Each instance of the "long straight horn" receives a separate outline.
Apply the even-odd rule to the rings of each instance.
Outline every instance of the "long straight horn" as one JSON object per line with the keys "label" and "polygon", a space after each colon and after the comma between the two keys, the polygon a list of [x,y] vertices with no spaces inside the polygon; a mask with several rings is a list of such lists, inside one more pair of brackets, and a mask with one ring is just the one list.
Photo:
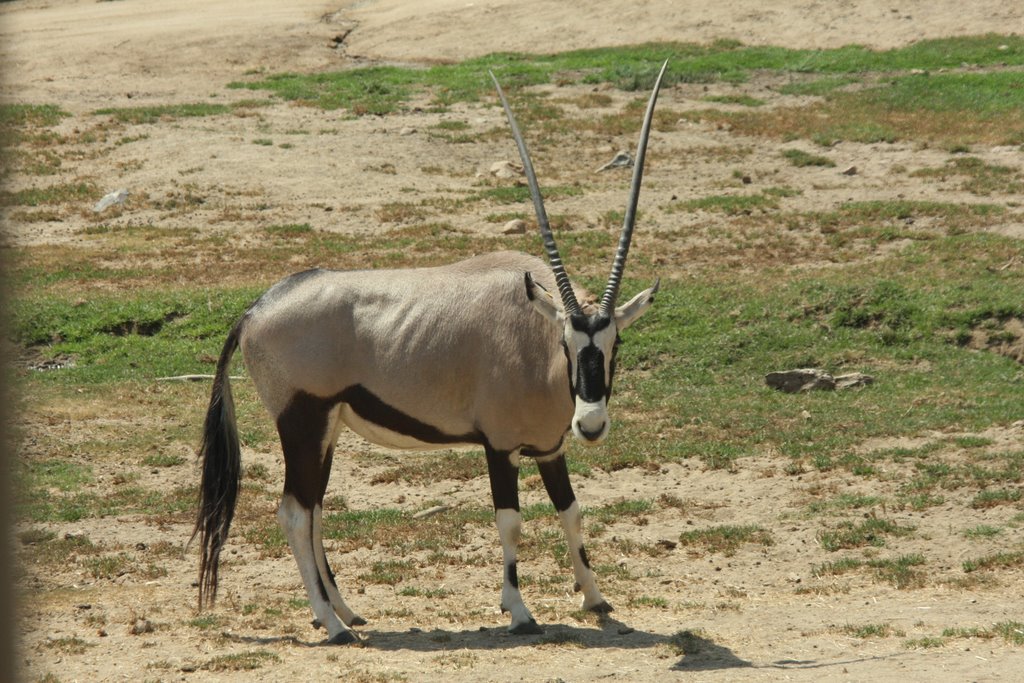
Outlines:
{"label": "long straight horn", "polygon": [[600,312],[610,316],[614,309],[632,237],[644,167],[644,162],[651,123],[663,76],[669,60],[665,60],[657,79],[647,107],[636,154],[631,188],[622,231],[611,273],[600,304]]}
{"label": "long straight horn", "polygon": [[498,81],[493,73],[489,71],[506,114],[523,164],[542,237],[563,303],[563,308],[566,315],[580,314],[580,307],[563,264],[551,230],[531,160],[513,114]]}

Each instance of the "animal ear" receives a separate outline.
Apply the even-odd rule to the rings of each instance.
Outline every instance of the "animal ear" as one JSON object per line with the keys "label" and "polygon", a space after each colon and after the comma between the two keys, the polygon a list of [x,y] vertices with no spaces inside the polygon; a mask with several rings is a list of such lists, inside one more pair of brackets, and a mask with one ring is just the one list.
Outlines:
{"label": "animal ear", "polygon": [[541,285],[535,281],[530,273],[526,272],[524,278],[527,296],[535,309],[551,321],[555,322],[559,322],[562,315],[561,311],[555,306],[554,301],[550,293]]}
{"label": "animal ear", "polygon": [[621,331],[629,326],[645,312],[654,301],[654,295],[658,291],[660,283],[660,278],[653,286],[648,289],[643,291],[634,297],[627,303],[615,309],[615,320],[617,329]]}

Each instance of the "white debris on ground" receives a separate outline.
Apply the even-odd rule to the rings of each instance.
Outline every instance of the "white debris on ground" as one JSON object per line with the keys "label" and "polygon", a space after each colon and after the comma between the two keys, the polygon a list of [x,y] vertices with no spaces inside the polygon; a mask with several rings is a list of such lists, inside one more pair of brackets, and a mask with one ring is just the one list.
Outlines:
{"label": "white debris on ground", "polygon": [[114,205],[123,205],[129,195],[128,189],[119,189],[109,193],[99,200],[93,208],[94,212],[99,213]]}

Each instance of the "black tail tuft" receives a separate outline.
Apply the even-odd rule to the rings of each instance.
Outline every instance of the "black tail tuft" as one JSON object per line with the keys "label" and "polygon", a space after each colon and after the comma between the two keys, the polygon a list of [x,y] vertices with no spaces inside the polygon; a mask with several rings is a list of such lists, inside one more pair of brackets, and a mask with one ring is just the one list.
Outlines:
{"label": "black tail tuft", "polygon": [[243,319],[234,326],[229,334],[219,358],[204,426],[202,443],[198,453],[202,465],[201,496],[196,523],[190,543],[198,536],[200,540],[201,556],[199,571],[199,607],[214,604],[217,591],[219,555],[226,539],[233,518],[241,477],[241,455],[229,375],[230,362],[239,342]]}

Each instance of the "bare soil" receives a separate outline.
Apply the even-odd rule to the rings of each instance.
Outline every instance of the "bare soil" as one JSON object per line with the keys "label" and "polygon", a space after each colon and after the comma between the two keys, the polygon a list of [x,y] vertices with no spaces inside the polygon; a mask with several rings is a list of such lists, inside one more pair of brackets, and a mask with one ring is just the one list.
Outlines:
{"label": "bare soil", "polygon": [[[986,572],[965,574],[961,563],[980,554],[963,529],[1006,523],[1019,507],[969,508],[964,492],[950,491],[943,505],[923,512],[890,509],[885,517],[916,531],[899,542],[899,553],[927,555],[924,587],[898,588],[867,570],[819,577],[812,570],[839,557],[822,549],[807,505],[845,493],[894,496],[896,484],[844,480],[834,472],[787,473],[769,453],[742,458],[736,471],[709,470],[696,462],[578,476],[574,484],[585,509],[637,498],[656,502],[650,511],[613,522],[596,538],[590,555],[605,568],[600,586],[617,610],[605,621],[577,613],[570,572],[540,546],[555,522],[527,523],[532,549],[521,564],[525,599],[548,632],[540,637],[510,637],[498,608],[501,553],[493,527],[470,524],[456,553],[464,563],[436,564],[425,551],[398,558],[386,546],[327,550],[348,602],[369,621],[361,647],[319,647],[324,632],[313,630],[294,560],[234,534],[221,573],[222,596],[211,617],[196,612],[196,553],[179,554],[192,528],[188,517],[118,516],[42,526],[61,538],[81,536],[138,562],[117,576],[96,578],[81,557],[23,569],[22,655],[27,680],[143,680],[574,681],[592,680],[1015,681],[1024,669],[1024,650],[1000,638],[952,638],[937,646],[918,645],[950,628],[979,629],[1024,617],[1024,577],[1019,568],[986,580]],[[450,61],[501,50],[544,51],[662,40],[702,41],[724,38],[790,47],[897,46],[925,38],[1003,32],[1024,26],[1024,6],[1003,0],[866,2],[693,2],[600,0],[586,10],[549,0],[443,0],[334,3],[219,0],[127,0],[119,2],[21,0],[0,4],[3,101],[58,105],[72,114],[57,129],[68,137],[97,128],[97,108],[199,102],[229,103],[262,95],[223,87],[256,72],[329,70],[364,62]],[[60,177],[89,179],[105,192],[126,187],[132,194],[124,207],[102,217],[104,225],[182,227],[257,240],[270,225],[308,223],[314,230],[362,236],[402,227],[379,219],[380,207],[415,197],[456,196],[515,151],[508,140],[451,145],[428,133],[439,121],[457,119],[478,131],[504,126],[497,107],[460,105],[446,114],[413,113],[364,118],[275,102],[250,115],[176,119],[116,129],[130,144],[75,142]],[[957,183],[923,179],[892,170],[943,166],[949,153],[912,144],[841,144],[829,150],[833,168],[795,168],[780,158],[780,149],[804,143],[768,143],[697,123],[653,136],[644,202],[657,207],[671,198],[713,195],[741,168],[756,187],[803,187],[802,195],[781,200],[805,210],[828,209],[851,199],[972,199]],[[371,483],[399,458],[343,436],[331,488],[354,510],[388,506],[417,511],[432,501],[469,508],[488,504],[487,479]],[[552,211],[580,217],[583,229],[597,229],[606,211],[622,209],[626,175],[594,170],[634,142],[630,135],[584,137],[581,150],[537,150],[543,183],[571,184],[577,178],[604,189],[548,204]],[[89,245],[88,230],[99,223],[89,204],[62,207],[50,221],[6,212],[4,240],[13,245]],[[128,467],[143,487],[167,490],[196,484],[190,442],[176,444],[187,465],[153,469],[91,456],[98,494],[109,492]],[[44,415],[30,409],[22,426],[30,452],[36,435],[82,440],[110,419],[85,405]],[[725,525],[759,525],[771,533],[772,545],[746,543],[730,554],[678,544],[682,531]],[[281,486],[280,453],[244,450],[246,466],[264,465],[268,474],[250,494],[246,519],[274,520],[273,492]],[[651,211],[638,232],[695,228],[692,239],[706,245],[716,217]],[[740,93],[739,85],[680,85],[662,94],[663,106],[679,110],[704,106],[702,96]],[[393,586],[365,579],[374,562],[412,561],[417,576]],[[1010,426],[986,433],[997,448],[1020,448],[1024,429]],[[469,211],[445,217],[456,230],[474,233],[494,230]],[[989,163],[1020,163],[1019,149],[993,147],[971,150]],[[1024,238],[1018,204],[994,230]],[[985,544],[986,551],[1019,548],[1019,528]],[[755,80],[741,89],[777,105],[787,101]],[[886,635],[861,638],[845,627],[875,624],[892,627]],[[607,112],[619,110],[633,96],[608,90]],[[808,264],[828,259],[820,245],[799,251]],[[535,481],[523,494],[524,505],[545,500]],[[29,188],[37,179],[11,176],[9,189]],[[446,591],[433,597],[400,593],[406,587]],[[310,265],[300,260],[278,265],[282,274]],[[679,277],[686,264],[666,264],[665,277]],[[556,96],[569,101],[586,92],[572,87]],[[123,417],[125,430],[148,416]],[[190,392],[198,427],[202,406]],[[867,450],[902,444],[865,444]]]}

